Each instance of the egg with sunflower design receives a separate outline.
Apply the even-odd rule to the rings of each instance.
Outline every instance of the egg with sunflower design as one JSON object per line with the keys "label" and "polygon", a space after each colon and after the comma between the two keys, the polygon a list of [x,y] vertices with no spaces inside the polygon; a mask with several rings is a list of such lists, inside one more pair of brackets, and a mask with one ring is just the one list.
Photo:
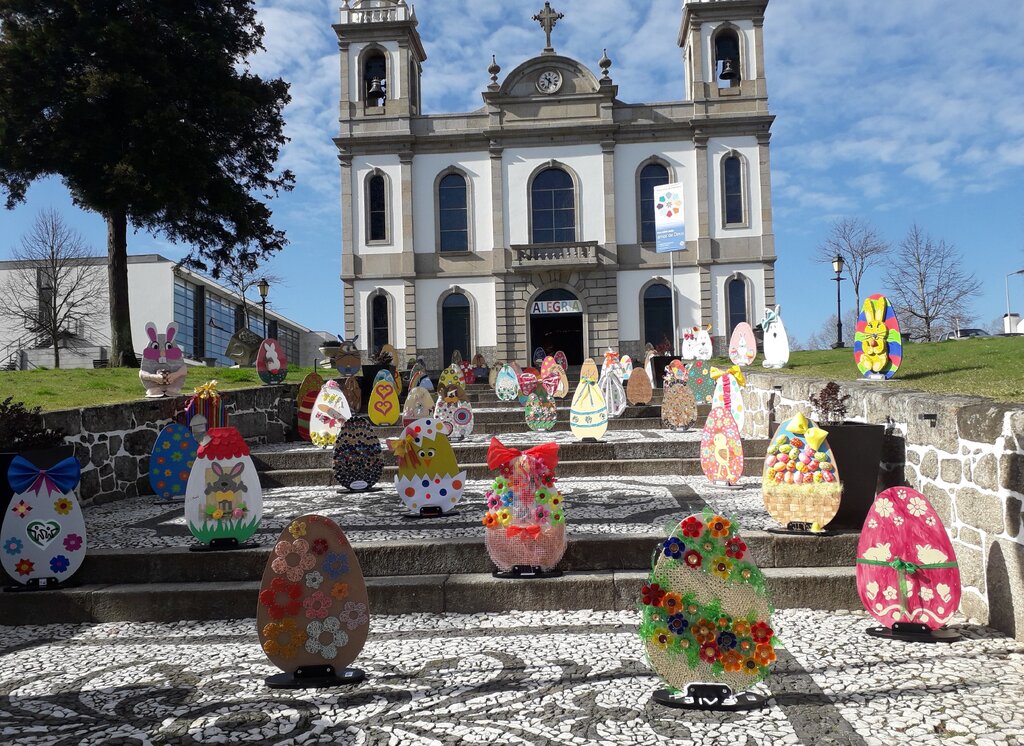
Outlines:
{"label": "egg with sunflower design", "polygon": [[30,581],[66,583],[80,567],[86,556],[86,526],[83,513],[75,493],[81,474],[79,463],[69,448],[55,448],[43,451],[29,452],[14,457],[3,477],[8,481],[13,495],[6,507],[0,531],[1,542],[0,563],[11,578],[20,585],[27,585]]}
{"label": "egg with sunflower design", "polygon": [[[369,601],[365,582],[358,559],[343,531],[330,518],[309,514],[295,519],[281,532],[264,570],[258,598],[256,621],[260,644],[270,661],[287,674],[293,674],[300,668],[331,666],[336,674],[346,679],[353,678],[342,673],[356,660],[364,645],[369,632]],[[284,683],[291,676],[269,678],[267,684],[273,686],[276,680]]]}
{"label": "egg with sunflower design", "polygon": [[776,658],[772,603],[763,575],[751,557],[735,521],[707,510],[683,519],[655,549],[651,573],[641,592],[641,623],[639,631],[650,665],[672,690],[684,690],[692,683],[721,683],[740,693],[767,677]]}
{"label": "egg with sunflower design", "polygon": [[186,488],[199,446],[189,427],[179,423],[170,423],[161,430],[154,444],[149,461],[149,482],[157,497],[164,500],[184,500]]}

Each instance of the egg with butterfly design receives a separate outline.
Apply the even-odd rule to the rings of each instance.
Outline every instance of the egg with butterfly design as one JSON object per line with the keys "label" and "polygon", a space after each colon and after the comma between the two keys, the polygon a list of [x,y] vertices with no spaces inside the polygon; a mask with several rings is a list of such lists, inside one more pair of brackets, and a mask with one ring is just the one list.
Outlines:
{"label": "egg with butterfly design", "polygon": [[329,448],[334,445],[338,432],[342,426],[352,415],[347,399],[336,380],[331,380],[324,384],[317,396],[310,417],[310,438],[314,445],[324,448]]}

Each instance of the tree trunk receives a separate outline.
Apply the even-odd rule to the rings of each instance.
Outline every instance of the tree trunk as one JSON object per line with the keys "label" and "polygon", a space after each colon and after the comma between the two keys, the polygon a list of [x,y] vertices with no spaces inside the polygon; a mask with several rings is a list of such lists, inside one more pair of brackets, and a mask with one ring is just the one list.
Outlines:
{"label": "tree trunk", "polygon": [[55,333],[51,335],[51,340],[53,345],[54,357],[54,369],[60,369],[59,339],[58,335]]}
{"label": "tree trunk", "polygon": [[127,219],[124,211],[113,211],[105,215],[108,232],[108,276],[111,336],[110,365],[114,367],[139,367],[139,362],[133,347],[129,300],[127,253]]}

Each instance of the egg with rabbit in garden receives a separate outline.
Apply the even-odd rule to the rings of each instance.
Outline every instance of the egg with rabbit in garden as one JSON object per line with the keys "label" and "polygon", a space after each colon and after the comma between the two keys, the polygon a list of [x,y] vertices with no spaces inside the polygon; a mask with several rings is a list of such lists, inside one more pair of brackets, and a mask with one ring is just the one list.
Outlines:
{"label": "egg with rabbit in garden", "polygon": [[192,534],[204,544],[209,544],[214,540],[233,540],[243,543],[257,531],[262,514],[262,495],[260,481],[248,447],[238,430],[232,427],[210,428],[207,432],[208,439],[199,447],[187,486],[184,512],[187,525]]}

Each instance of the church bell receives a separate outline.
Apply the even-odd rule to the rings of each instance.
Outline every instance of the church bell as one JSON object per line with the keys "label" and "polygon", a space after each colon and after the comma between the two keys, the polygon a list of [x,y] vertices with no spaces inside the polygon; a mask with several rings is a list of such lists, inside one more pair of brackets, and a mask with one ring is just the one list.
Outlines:
{"label": "church bell", "polygon": [[386,98],[379,78],[375,77],[374,76],[367,94],[367,100],[378,106]]}
{"label": "church bell", "polygon": [[726,58],[723,62],[722,71],[720,75],[720,80],[731,81],[738,80],[739,78],[738,65],[736,61],[730,58]]}

